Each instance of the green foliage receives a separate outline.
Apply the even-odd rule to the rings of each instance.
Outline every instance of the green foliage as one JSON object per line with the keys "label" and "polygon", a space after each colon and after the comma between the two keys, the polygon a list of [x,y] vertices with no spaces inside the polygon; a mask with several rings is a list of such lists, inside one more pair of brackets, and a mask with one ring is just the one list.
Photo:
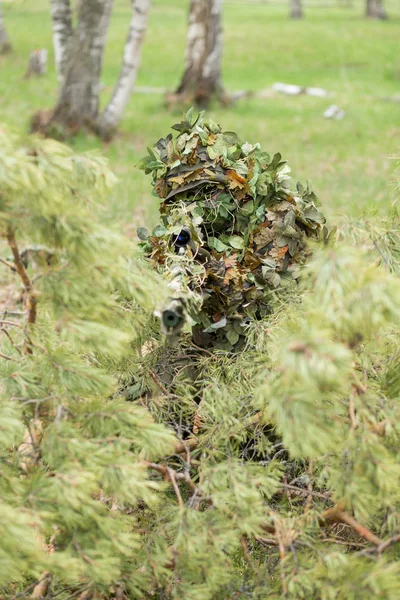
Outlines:
{"label": "green foliage", "polygon": [[0,151],[1,253],[6,306],[1,317],[0,360],[0,490],[1,506],[0,593],[6,599],[27,597],[44,582],[46,597],[90,599],[185,598],[191,600],[239,598],[350,599],[381,597],[396,600],[400,563],[399,370],[400,295],[397,215],[339,223],[337,239],[316,248],[296,290],[273,300],[271,315],[249,325],[245,351],[234,354],[197,348],[185,333],[174,347],[167,346],[151,313],[168,297],[164,281],[144,265],[129,242],[110,227],[102,226],[105,199],[110,197],[113,178],[103,160],[93,155],[78,156],[60,144],[34,138],[22,139],[2,132]]}
{"label": "green foliage", "polygon": [[[2,246],[2,254],[18,299],[12,306],[6,305],[1,320],[2,329],[0,366],[2,419],[0,440],[2,469],[1,488],[3,528],[2,583],[5,593],[15,594],[19,591],[18,583],[39,575],[44,567],[63,585],[83,586],[86,581],[104,588],[120,578],[127,559],[139,542],[124,513],[109,511],[113,502],[136,507],[140,502],[154,507],[160,485],[150,480],[143,460],[158,458],[172,451],[175,437],[171,431],[155,423],[145,409],[127,403],[117,395],[115,375],[108,366],[130,352],[130,345],[142,328],[142,307],[151,308],[155,294],[163,296],[163,283],[134,257],[134,250],[123,236],[101,224],[102,202],[115,180],[102,158],[94,155],[76,155],[66,147],[52,141],[33,138],[21,139],[2,130],[0,138],[0,229],[8,244]],[[48,553],[44,549],[48,543],[56,551]]]}

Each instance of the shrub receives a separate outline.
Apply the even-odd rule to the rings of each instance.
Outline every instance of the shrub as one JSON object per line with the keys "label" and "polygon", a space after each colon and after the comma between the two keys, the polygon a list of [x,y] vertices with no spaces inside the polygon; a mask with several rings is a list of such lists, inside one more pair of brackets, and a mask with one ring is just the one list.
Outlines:
{"label": "shrub", "polygon": [[302,284],[291,300],[277,301],[273,315],[252,324],[245,351],[236,354],[195,348],[185,332],[176,346],[166,345],[151,311],[169,295],[162,280],[139,259],[128,241],[102,223],[102,202],[109,194],[114,179],[102,159],[94,155],[79,156],[56,142],[22,138],[0,131],[0,220],[4,241],[1,252],[6,307],[1,316],[1,358],[0,492],[1,506],[0,590],[3,598],[176,598],[198,599],[257,598],[352,599],[377,597],[397,599],[400,569],[399,402],[400,263],[398,254],[399,220],[394,212],[386,222],[373,217],[339,225],[337,241],[316,249],[312,260],[303,271]]}

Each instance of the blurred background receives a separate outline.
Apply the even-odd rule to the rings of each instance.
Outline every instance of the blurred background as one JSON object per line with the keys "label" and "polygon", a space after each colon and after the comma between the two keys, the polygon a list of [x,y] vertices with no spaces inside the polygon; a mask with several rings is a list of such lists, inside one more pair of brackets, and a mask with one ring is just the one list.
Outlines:
{"label": "blurred background", "polygon": [[[366,18],[366,0],[302,0],[303,18],[291,19],[288,0],[225,0],[222,10],[223,38],[222,83],[230,102],[221,104],[215,99],[208,108],[211,117],[227,130],[236,131],[243,140],[258,142],[271,154],[279,151],[288,161],[295,179],[310,180],[331,222],[344,214],[358,215],[373,210],[386,213],[394,198],[392,182],[400,135],[400,4],[398,0],[384,0],[385,18]],[[184,106],[166,100],[166,91],[176,91],[184,71],[189,5],[188,0],[152,0],[136,84],[114,138],[106,143],[92,133],[81,131],[66,141],[80,151],[99,148],[120,180],[109,206],[109,218],[118,221],[128,236],[135,236],[136,226],[152,226],[157,220],[158,201],[152,196],[148,177],[135,166],[141,156],[181,118]],[[39,110],[55,108],[59,87],[54,61],[50,0],[1,0],[3,20],[13,52],[0,54],[0,121],[19,131],[28,131],[32,115]],[[100,105],[107,104],[119,75],[132,9],[129,0],[114,0],[101,73]],[[25,77],[31,51],[45,49],[48,53],[47,69],[41,76]],[[323,88],[322,96],[282,91],[276,83]]]}

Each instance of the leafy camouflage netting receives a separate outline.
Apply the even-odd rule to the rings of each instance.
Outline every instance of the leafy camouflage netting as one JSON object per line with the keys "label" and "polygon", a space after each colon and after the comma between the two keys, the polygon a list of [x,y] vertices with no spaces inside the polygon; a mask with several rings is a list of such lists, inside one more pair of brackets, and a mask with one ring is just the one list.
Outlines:
{"label": "leafy camouflage netting", "polygon": [[246,326],[250,319],[261,319],[270,312],[271,292],[284,289],[298,280],[300,267],[308,257],[306,238],[320,238],[326,230],[324,217],[317,209],[318,201],[308,185],[305,189],[299,182],[295,192],[290,189],[290,169],[278,152],[272,157],[257,144],[241,143],[235,132],[223,132],[220,126],[209,119],[204,119],[204,113],[194,116],[191,109],[182,122],[172,127],[180,133],[174,140],[171,134],[157,142],[141,162],[141,168],[152,174],[155,193],[162,201],[160,206],[161,222],[150,234],[141,227],[138,232],[146,252],[161,270],[170,276],[173,299],[161,314],[164,331],[171,334],[179,332],[187,315],[192,319],[194,338],[197,344],[230,350],[241,348],[245,339]]}

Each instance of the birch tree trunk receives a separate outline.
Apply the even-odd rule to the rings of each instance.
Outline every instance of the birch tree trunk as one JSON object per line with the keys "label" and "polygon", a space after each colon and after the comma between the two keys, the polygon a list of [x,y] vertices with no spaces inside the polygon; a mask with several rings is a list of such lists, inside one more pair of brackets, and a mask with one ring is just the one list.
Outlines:
{"label": "birch tree trunk", "polygon": [[385,9],[384,4],[384,0],[375,0],[376,8],[376,18],[379,19],[384,20],[388,19],[388,15]]}
{"label": "birch tree trunk", "polygon": [[73,35],[72,18],[71,13],[70,0],[51,0],[51,10],[54,52],[56,69],[59,82],[62,82],[65,71],[68,45]]}
{"label": "birch tree trunk", "polygon": [[92,127],[98,116],[100,81],[103,54],[108,26],[113,0],[85,0],[79,3],[77,25],[69,43],[65,63],[65,71],[57,105],[51,119],[52,124],[74,133],[84,126]]}
{"label": "birch tree trunk", "polygon": [[388,17],[382,0],[366,0],[366,14],[365,12],[366,17],[374,19],[386,20]]}
{"label": "birch tree trunk", "polygon": [[0,54],[4,54],[10,52],[12,49],[11,45],[9,41],[7,33],[4,26],[3,16],[1,4],[0,2]]}
{"label": "birch tree trunk", "polygon": [[142,45],[146,31],[149,9],[151,4],[151,0],[132,0],[132,16],[129,28],[128,36],[125,44],[123,61],[118,81],[116,85],[112,96],[107,106],[99,118],[97,122],[96,128],[99,134],[105,139],[111,139],[123,115],[132,93],[140,63]]}
{"label": "birch tree trunk", "polygon": [[202,107],[207,106],[213,96],[225,98],[221,81],[222,35],[221,17],[222,7],[222,0],[191,0],[190,8],[185,61],[185,70],[180,84],[176,92],[177,96],[187,102],[193,102]]}
{"label": "birch tree trunk", "polygon": [[302,4],[302,0],[291,0],[290,14],[290,18],[293,19],[301,19],[303,16]]}
{"label": "birch tree trunk", "polygon": [[366,9],[365,16],[369,18],[375,18],[375,11],[376,7],[375,0],[366,0]]}

